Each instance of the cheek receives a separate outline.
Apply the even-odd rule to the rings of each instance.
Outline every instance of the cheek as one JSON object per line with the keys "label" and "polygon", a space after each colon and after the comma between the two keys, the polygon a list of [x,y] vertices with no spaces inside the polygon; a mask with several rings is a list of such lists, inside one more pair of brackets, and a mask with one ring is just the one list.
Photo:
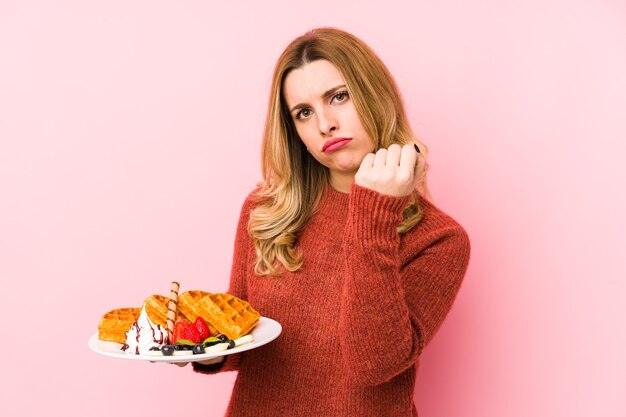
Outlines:
{"label": "cheek", "polygon": [[354,130],[354,133],[358,134],[360,137],[365,138],[369,141],[368,142],[372,144],[372,149],[374,146],[374,144],[365,128],[361,122],[361,121],[357,114],[356,113],[351,116],[351,118],[350,123]]}
{"label": "cheek", "polygon": [[348,108],[346,108],[346,112],[344,114],[345,120],[348,121],[353,130],[357,130],[361,133],[366,132],[361,122],[355,107],[352,105]]}
{"label": "cheek", "polygon": [[358,127],[359,130],[363,133],[365,133],[366,132],[364,127],[360,119],[356,113],[355,113],[353,117],[353,121],[354,125]]}
{"label": "cheek", "polygon": [[300,125],[296,127],[296,130],[301,141],[305,146],[305,147],[310,148],[312,144],[312,142],[310,138],[311,134],[305,126]]}

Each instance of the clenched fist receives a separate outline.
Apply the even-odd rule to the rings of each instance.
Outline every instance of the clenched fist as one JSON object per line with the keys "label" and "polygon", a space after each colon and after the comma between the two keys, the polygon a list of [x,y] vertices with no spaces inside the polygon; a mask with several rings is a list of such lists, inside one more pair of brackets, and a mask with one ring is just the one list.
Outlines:
{"label": "clenched fist", "polygon": [[425,165],[425,160],[415,144],[401,146],[393,143],[388,149],[381,148],[375,153],[370,153],[365,156],[355,176],[355,183],[388,196],[403,197],[413,192],[422,176]]}

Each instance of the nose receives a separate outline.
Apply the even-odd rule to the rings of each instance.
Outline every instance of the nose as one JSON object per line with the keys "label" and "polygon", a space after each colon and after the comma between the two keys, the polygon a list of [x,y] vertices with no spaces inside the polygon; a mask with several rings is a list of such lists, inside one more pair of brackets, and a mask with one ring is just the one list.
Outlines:
{"label": "nose", "polygon": [[338,124],[336,119],[332,111],[328,109],[324,109],[318,112],[318,119],[319,129],[322,136],[327,136],[332,134],[338,128],[337,124]]}

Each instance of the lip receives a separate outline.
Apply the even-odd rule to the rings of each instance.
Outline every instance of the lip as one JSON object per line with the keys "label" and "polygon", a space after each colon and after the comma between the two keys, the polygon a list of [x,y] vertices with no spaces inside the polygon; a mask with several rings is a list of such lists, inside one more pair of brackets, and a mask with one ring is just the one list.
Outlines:
{"label": "lip", "polygon": [[353,139],[350,138],[340,137],[339,138],[335,138],[331,139],[324,143],[322,150],[322,152],[331,152],[343,146],[335,147],[331,150],[328,150],[328,148],[341,142],[346,142],[344,143],[346,144]]}

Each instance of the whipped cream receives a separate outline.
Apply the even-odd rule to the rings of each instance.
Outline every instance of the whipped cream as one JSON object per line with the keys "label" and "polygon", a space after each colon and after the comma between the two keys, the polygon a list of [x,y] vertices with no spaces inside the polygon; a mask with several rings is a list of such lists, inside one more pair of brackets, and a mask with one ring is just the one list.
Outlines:
{"label": "whipped cream", "polygon": [[148,354],[150,348],[155,347],[159,348],[166,343],[167,330],[158,325],[154,324],[149,318],[145,310],[145,306],[144,306],[137,321],[134,323],[126,333],[126,342],[122,348],[122,350],[132,353],[139,354]]}

